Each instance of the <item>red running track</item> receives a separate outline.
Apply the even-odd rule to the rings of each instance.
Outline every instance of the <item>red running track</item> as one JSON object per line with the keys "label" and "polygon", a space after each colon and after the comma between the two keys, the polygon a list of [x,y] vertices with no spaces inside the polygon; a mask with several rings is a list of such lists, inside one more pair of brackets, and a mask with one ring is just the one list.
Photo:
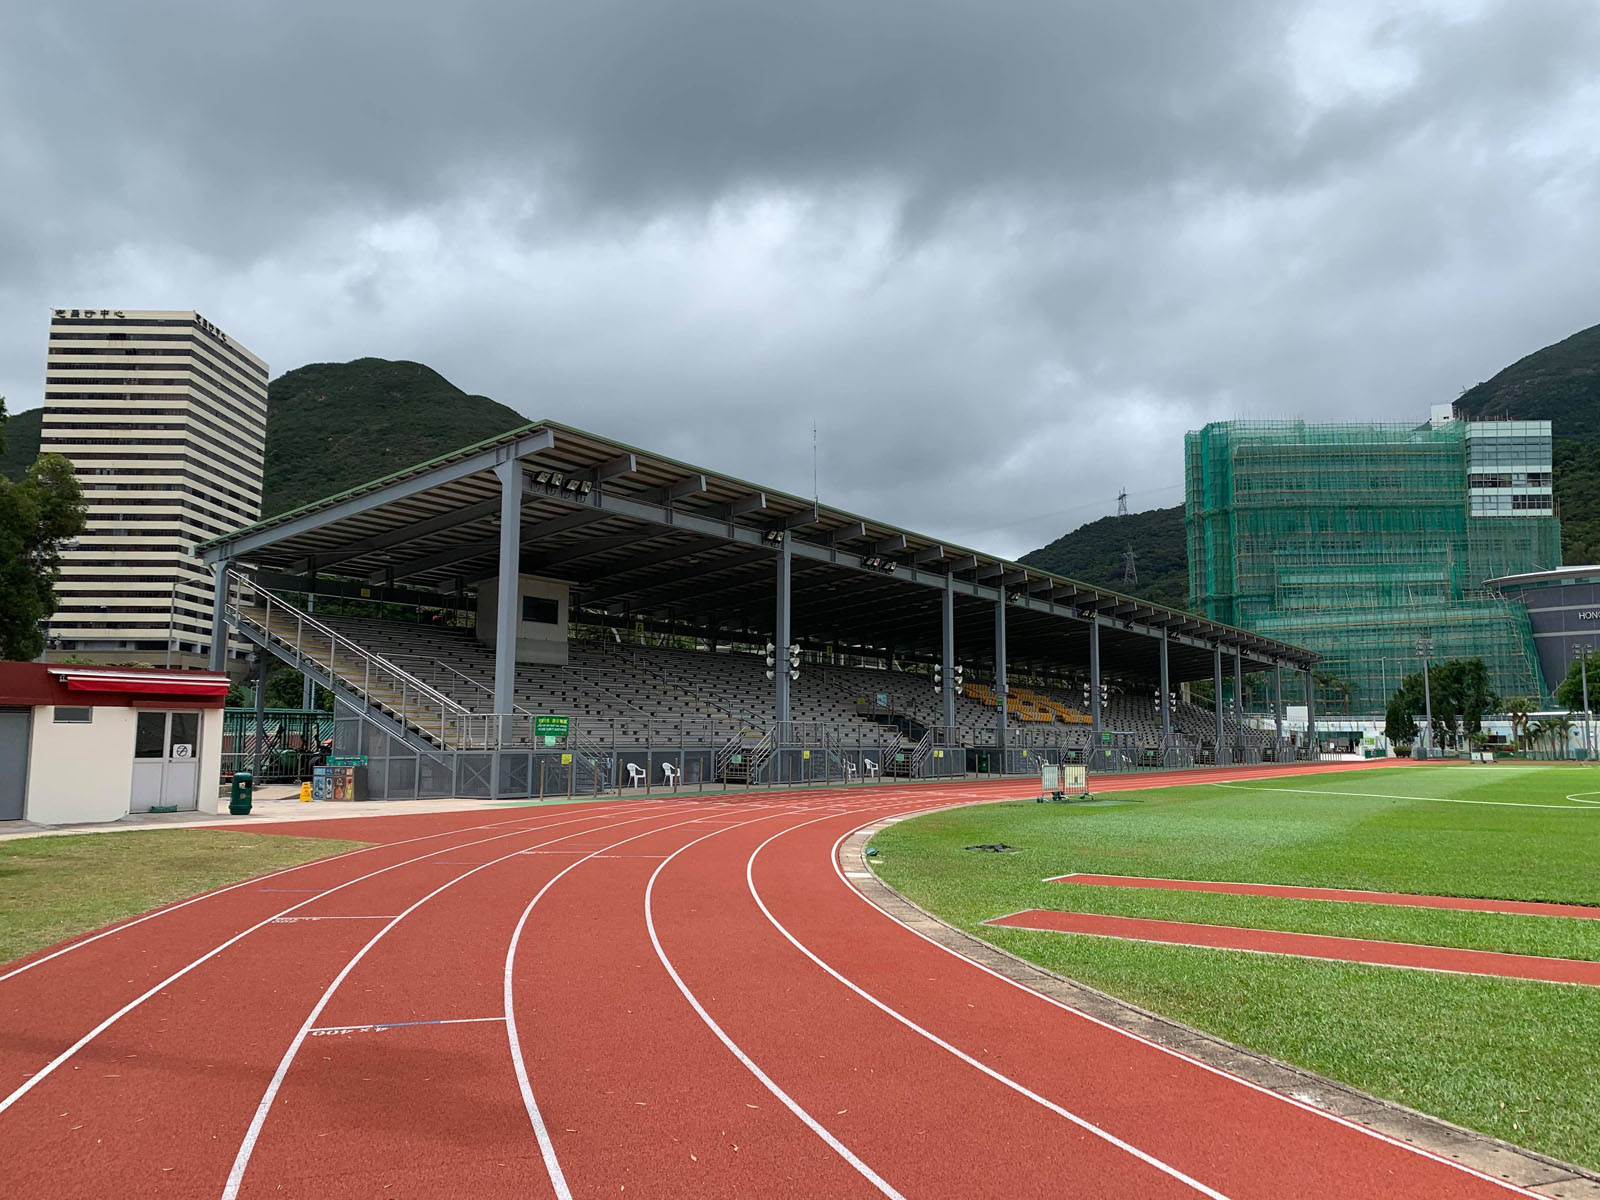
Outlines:
{"label": "red running track", "polygon": [[[651,800],[272,826],[271,833],[374,838],[376,846],[224,889],[0,969],[0,1123],[6,1197],[309,1197],[832,1196],[1328,1197],[1474,1200],[1527,1194],[1103,1025],[929,942],[863,900],[839,870],[837,844],[860,825],[922,808],[1034,793],[1036,784],[1014,781],[697,799]],[[1173,776],[1097,781],[1098,790],[1186,780]]]}
{"label": "red running track", "polygon": [[1525,955],[1418,944],[1173,921],[1034,909],[989,920],[987,925],[1051,932],[1060,932],[1186,946],[1234,950],[1364,964],[1512,978],[1548,982],[1600,986],[1600,962]]}
{"label": "red running track", "polygon": [[1050,882],[1090,886],[1199,892],[1222,894],[1304,899],[1507,914],[1600,919],[1600,906],[1417,894],[1393,893],[1348,889],[1230,882],[1202,881],[1079,873],[1051,878]]}

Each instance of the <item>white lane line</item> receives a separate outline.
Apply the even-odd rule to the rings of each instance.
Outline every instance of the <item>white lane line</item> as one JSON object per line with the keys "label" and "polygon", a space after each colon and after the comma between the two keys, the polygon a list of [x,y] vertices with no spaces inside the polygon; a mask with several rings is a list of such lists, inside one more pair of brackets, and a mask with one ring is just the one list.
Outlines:
{"label": "white lane line", "polygon": [[361,1032],[383,1032],[391,1029],[424,1026],[432,1026],[474,1023],[497,1023],[505,1021],[503,1016],[487,1017],[422,1020],[312,1028],[309,1032],[309,1036],[313,1037],[339,1035]]}
{"label": "white lane line", "polygon": [[1590,805],[1600,805],[1600,801],[1580,799],[1581,797],[1588,796],[1600,796],[1600,791],[1585,791],[1566,795],[1564,798],[1577,804]]}
{"label": "white lane line", "polygon": [[[278,919],[343,889],[390,871],[419,862],[429,856],[425,854],[415,858],[386,866],[335,886],[260,921],[229,938],[126,1004],[93,1028],[13,1091],[0,1102],[0,1113],[4,1112],[118,1020],[193,970],[250,934],[271,924]],[[517,830],[472,842],[466,845],[477,845],[544,829],[582,822],[589,818],[585,816],[533,826],[529,829]]]}
{"label": "white lane line", "polygon": [[337,915],[315,916],[288,916],[271,918],[271,923],[295,923],[325,921],[354,920],[392,920],[393,914],[384,915]]}
{"label": "white lane line", "polygon": [[839,861],[839,846],[864,826],[844,833],[833,845],[831,855],[836,876],[869,909],[947,955],[1061,1011],[1232,1083],[1272,1098],[1394,1147],[1416,1154],[1433,1162],[1459,1170],[1475,1178],[1498,1186],[1515,1195],[1544,1200],[1539,1194],[1426,1149],[1398,1139],[1283,1092],[1279,1092],[1105,1020],[1037,990],[961,953],[907,924],[849,883]]}
{"label": "white lane line", "polygon": [[[339,987],[370,950],[407,916],[441,893],[490,866],[513,859],[521,854],[520,849],[478,865],[443,883],[411,904],[374,935],[346,964],[323,992],[286,1050],[257,1107],[237,1153],[221,1195],[223,1200],[235,1200],[266,1118],[292,1062],[321,1014]],[[645,815],[597,827],[603,829],[652,820],[659,814],[652,812]]]}
{"label": "white lane line", "polygon": [[1494,801],[1410,795],[1336,791],[1325,789],[1258,787],[1219,781],[1206,781],[1212,786],[1237,790],[1367,798],[1381,798],[1459,804],[1518,807],[1533,807],[1566,811],[1590,811],[1570,805],[1558,805],[1545,803]]}
{"label": "white lane line", "polygon": [[586,857],[566,866],[542,886],[522,912],[508,945],[504,966],[503,995],[509,1050],[523,1103],[539,1146],[549,1178],[559,1200],[572,1200],[572,1195],[532,1089],[521,1048],[514,1007],[514,964],[522,933],[529,916],[542,897],[565,875],[601,852],[644,837],[698,822],[692,819],[665,826],[614,843],[596,850]]}
{"label": "white lane line", "polygon": [[[648,932],[659,959],[682,995],[717,1038],[764,1087],[838,1155],[885,1196],[898,1200],[905,1200],[902,1194],[880,1176],[801,1106],[770,1077],[732,1040],[687,987],[662,947],[653,919],[652,902],[655,884],[662,871],[680,853],[716,834],[712,833],[688,843],[660,864],[650,878],[645,894],[645,915]],[[840,814],[816,819],[825,820]]]}
{"label": "white lane line", "polygon": [[986,1075],[1104,1141],[1212,1200],[1230,1200],[1226,1195],[1036,1092],[968,1054],[914,1021],[847,978],[804,945],[775,917],[762,898],[753,880],[754,863],[761,852],[777,838],[804,826],[798,825],[773,835],[754,850],[747,860],[745,876],[748,890],[765,917],[779,933],[810,960],[857,995],[909,1029]]}
{"label": "white lane line", "polygon": [[[75,941],[51,953],[31,960],[0,975],[1,982],[105,938],[197,903],[295,871],[324,865],[364,853],[441,837],[476,831],[528,820],[521,816],[384,843],[377,843],[287,867],[213,890],[169,905]],[[613,804],[604,807],[614,809]]]}

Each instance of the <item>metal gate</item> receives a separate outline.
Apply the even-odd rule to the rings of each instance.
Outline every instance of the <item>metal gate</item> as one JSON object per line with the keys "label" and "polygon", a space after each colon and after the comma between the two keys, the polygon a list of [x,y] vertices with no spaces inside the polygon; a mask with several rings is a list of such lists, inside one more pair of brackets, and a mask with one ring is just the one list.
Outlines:
{"label": "metal gate", "polygon": [[0,710],[0,820],[18,820],[24,816],[30,733],[31,712],[26,709]]}

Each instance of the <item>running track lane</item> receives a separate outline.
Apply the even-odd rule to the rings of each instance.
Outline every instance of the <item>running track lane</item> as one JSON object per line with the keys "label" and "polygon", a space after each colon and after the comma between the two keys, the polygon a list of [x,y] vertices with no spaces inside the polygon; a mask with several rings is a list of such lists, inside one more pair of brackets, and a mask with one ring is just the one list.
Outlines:
{"label": "running track lane", "polygon": [[[175,981],[116,1021],[0,1115],[0,1134],[12,1130],[6,1170],[7,1197],[136,1196],[152,1194],[217,1196],[263,1090],[301,1022],[329,983],[383,922],[367,920],[269,922]],[[487,843],[478,833],[450,839],[414,861],[314,899],[320,915],[395,914],[440,885],[473,869],[455,864],[469,846],[476,860],[595,837],[602,826],[624,820],[670,820],[673,814],[659,805],[638,805],[610,813],[569,810]],[[518,858],[535,864],[544,860],[527,854]]]}
{"label": "running track lane", "polygon": [[1215,881],[1203,881],[1081,873],[1073,873],[1051,878],[1050,882],[1087,886],[1198,892],[1219,894],[1362,903],[1390,906],[1435,908],[1462,911],[1592,919],[1600,919],[1600,906],[1566,903],[1523,901],[1438,895],[1395,893],[1353,889]]}
{"label": "running track lane", "polygon": [[[91,1103],[99,1103],[105,1098],[97,1093],[97,1088],[116,1087],[124,1089],[115,1102],[143,1118],[131,1137],[124,1137],[117,1151],[134,1172],[129,1182],[123,1183],[100,1174],[95,1168],[106,1161],[105,1156],[96,1150],[85,1151],[90,1136],[103,1136],[103,1131],[91,1127],[91,1121],[73,1121],[85,1127],[77,1132],[83,1135],[75,1142],[60,1142],[53,1147],[35,1146],[35,1130],[22,1125],[20,1118],[33,1110],[27,1101],[49,1099],[45,1086],[41,1086],[8,1113],[0,1114],[0,1136],[7,1136],[9,1146],[22,1147],[36,1182],[43,1176],[48,1179],[48,1195],[96,1195],[112,1193],[125,1196],[152,1195],[217,1196],[221,1188],[214,1172],[183,1172],[189,1159],[212,1161],[230,1156],[236,1151],[241,1121],[237,1114],[241,1107],[246,1111],[258,1102],[263,1081],[290,1043],[290,1033],[308,1016],[312,1005],[326,990],[333,966],[343,952],[346,964],[354,946],[354,941],[341,940],[338,947],[314,961],[301,950],[268,944],[261,936],[296,930],[296,925],[277,924],[268,926],[240,942],[228,953],[214,958],[181,981],[181,986],[160,999],[169,1000],[168,1025],[176,1029],[158,1031],[170,1041],[185,1043],[198,1036],[203,1042],[215,1026],[235,1035],[223,1041],[230,1057],[221,1064],[224,1070],[208,1071],[200,1064],[204,1054],[194,1054],[188,1062],[174,1061],[166,1065],[170,1076],[164,1087],[151,1088],[152,1078],[139,1078],[131,1085],[82,1082],[80,1090]],[[371,1109],[361,1113],[358,1126],[350,1130],[347,1140],[357,1147],[376,1130],[386,1131],[394,1145],[417,1144],[426,1140],[430,1127],[428,1122],[442,1113],[457,1111],[457,1124],[450,1129],[469,1133],[492,1106],[507,1104],[505,1093],[501,1090],[506,1071],[502,1064],[498,1078],[483,1077],[472,1071],[441,1072],[439,1076],[430,1077],[428,1068],[454,1068],[461,1046],[472,1044],[468,1040],[475,1032],[475,1023],[449,1026],[398,1026],[382,1031],[367,1031],[386,1042],[368,1041],[368,1048],[377,1047],[376,1055],[367,1059],[368,1063],[385,1067],[388,1071],[386,1095],[370,1087],[371,1081],[346,1071],[341,1074],[344,1081],[367,1085],[373,1102]],[[372,988],[404,988],[408,980],[415,984],[418,1001],[429,1001],[443,992],[436,986],[440,978],[446,978],[451,986],[444,990],[457,999],[458,1011],[465,1011],[467,1002],[483,997],[484,987],[481,981],[473,988],[466,987],[468,976],[456,967],[473,961],[471,951],[475,941],[470,924],[457,926],[447,922],[432,936],[412,940],[422,943],[420,948],[399,955],[373,976]],[[672,1044],[675,1038],[690,1039],[678,1044],[691,1045],[689,1057],[672,1056],[679,1087],[698,1097],[722,1101],[726,1117],[766,1111],[766,1103],[758,1097],[773,1095],[764,1085],[756,1100],[746,1101],[743,1097],[749,1093],[749,1080],[742,1087],[735,1083],[726,1095],[719,1094],[719,1084],[711,1073],[714,1064],[739,1063],[737,1070],[720,1078],[737,1079],[740,1072],[749,1073],[744,1063],[753,1062],[747,1054],[742,1061],[728,1054],[721,1042],[712,1042],[694,1033],[693,1025],[683,1024],[677,1033],[664,1029],[663,1044]],[[543,934],[534,934],[531,922],[524,953],[535,956],[518,958],[518,973],[529,978],[527,995],[532,997],[534,986],[544,987],[553,1005],[553,1009],[534,1001],[539,1012],[523,1019],[524,1041],[535,1042],[541,1032],[548,1032],[543,1040],[559,1047],[565,1027],[586,1028],[602,1015],[587,1013],[561,1002],[566,991],[560,975],[560,958],[554,958],[548,967],[538,956],[540,944],[554,944],[561,922]],[[806,805],[803,797],[782,797],[795,807],[808,807],[809,811],[767,824],[769,833],[786,827],[784,821],[795,824],[826,816],[816,829],[826,825],[832,833],[832,823],[843,822],[851,827],[867,817],[905,811],[914,805],[963,796],[970,798],[999,798],[1005,792],[996,788],[957,787],[933,789],[859,788],[844,795],[848,803],[859,804],[865,811],[851,817],[826,817],[829,801],[838,801],[840,797],[818,797],[815,807]],[[772,1115],[772,1123],[760,1126],[756,1137],[770,1153],[769,1160],[798,1164],[797,1169],[809,1179],[815,1178],[820,1186],[807,1194],[829,1194],[827,1179],[850,1179],[838,1174],[839,1164],[846,1161],[831,1148],[819,1159],[815,1148],[823,1141],[797,1117],[786,1112]],[[658,1025],[663,1025],[670,1010],[670,996],[659,990],[660,976],[650,982],[650,963],[648,958],[633,978],[613,979],[616,997],[631,998],[636,991],[660,1005],[661,1022],[653,1016],[642,1030],[636,1029],[624,1044],[612,1046],[596,1066],[620,1078],[629,1080],[637,1071],[641,1078],[654,1052],[653,1035]],[[791,955],[789,960],[776,959],[764,948],[757,961],[746,962],[737,953],[732,974],[759,970],[770,993],[779,1001],[796,986],[812,989],[817,985],[804,974],[819,975],[838,989],[853,1003],[866,1003],[784,941]],[[629,1162],[639,1182],[629,1191],[664,1194],[673,1189],[668,1187],[656,1188],[654,1182],[664,1155],[676,1153],[678,1143],[661,1143],[655,1131],[673,1128],[672,1113],[650,1115],[661,1124],[635,1130],[636,1137],[624,1128],[618,1139],[625,1145],[618,1153],[618,1160]],[[877,956],[892,959],[929,945],[847,892],[839,892],[858,907],[849,914],[841,913],[847,923],[857,928],[852,940],[858,940]],[[260,1045],[240,1033],[264,1011],[271,1015],[277,1004],[270,996],[263,1000],[229,991],[238,987],[238,980],[220,978],[212,980],[213,970],[221,965],[237,971],[236,959],[255,958],[263,984],[279,988],[285,996],[292,989],[295,996],[281,1000],[289,1014]],[[726,831],[717,831],[662,870],[659,881],[663,890],[659,899],[677,911],[681,903],[673,898],[671,878],[678,878],[680,868],[699,862],[693,876],[709,870],[715,875],[721,868],[721,858],[700,859],[696,853],[715,848],[721,840],[740,837],[747,831],[729,827]],[[882,1060],[879,1046],[851,1046],[856,1067],[887,1080],[889,1086],[900,1087],[915,1082],[916,1072],[897,1060]],[[416,876],[414,883],[398,900],[403,903],[411,903],[449,877],[449,871],[473,871],[473,866],[454,866],[447,862],[421,864],[392,872],[393,876]],[[806,860],[810,873],[807,885],[815,896],[831,905],[839,898],[828,894],[835,887],[844,888],[843,881],[832,875],[831,840],[820,855],[808,854]],[[975,1077],[982,1085],[1000,1087],[1007,1097],[1021,1096],[1017,1090],[980,1073],[955,1058],[967,1073],[957,1081],[957,1094],[944,1098],[951,1106],[960,1106],[966,1097],[984,1098],[989,1094],[970,1082]],[[1039,997],[984,973],[982,969],[939,950],[938,954],[988,981],[990,986],[999,987],[1049,1009],[1045,1022],[1063,1023],[1062,1010]],[[611,889],[600,887],[592,901],[604,909],[631,910],[635,923],[643,917],[636,879],[616,890],[616,900],[609,899]],[[307,1095],[305,1111],[313,1122],[320,1116],[323,1126],[319,1133],[326,1132],[340,1121],[336,1097],[313,1088]],[[1108,1057],[1089,1063],[1095,1072],[1115,1076],[1128,1074],[1120,1060],[1131,1056],[1130,1046],[1150,1050],[1136,1041],[1119,1034],[1112,1039],[1112,1049]],[[910,1143],[916,1138],[917,1129],[899,1113],[889,1112],[883,1115],[890,1128],[886,1130],[869,1129],[865,1133],[881,1142]],[[530,1049],[529,1065],[535,1091],[543,1090],[551,1127],[560,1126],[561,1089],[550,1079],[541,1077]],[[594,858],[581,869],[571,872],[550,893],[545,903],[563,895],[563,888],[586,880],[592,868],[627,870],[631,865],[630,860]],[[841,1131],[843,1143],[854,1144],[861,1130],[848,1124],[850,1115],[825,1110],[827,1095],[820,1094],[808,1100],[820,1121],[832,1125],[844,1122],[848,1126]],[[407,1043],[394,1040],[419,1031],[428,1039],[445,1030],[461,1032],[463,1041],[440,1044],[421,1043],[422,1054],[396,1061],[408,1053],[403,1048]],[[86,951],[65,955],[51,963],[51,970],[62,970],[62,982],[90,989],[96,982],[92,976],[73,978],[77,973],[69,969],[74,962],[89,963]],[[1145,1186],[1145,1176],[1114,1173],[1107,1186],[1112,1194],[1133,1195],[1162,1194]],[[351,972],[336,997],[342,1003],[344,999],[359,999],[360,994],[353,990],[365,967],[380,967],[378,955],[386,949],[381,941],[366,959]],[[797,829],[793,835],[786,834],[771,843],[758,861],[758,866],[763,872],[769,855],[789,856],[788,846],[810,847],[804,840],[807,830]],[[1474,1196],[1480,1193],[1459,1186],[1464,1178],[1470,1185],[1474,1178],[1459,1171],[1430,1164],[1457,1187],[1447,1192],[1414,1189],[1405,1194]],[[1008,1157],[1014,1142],[1026,1148],[1026,1139],[1008,1136],[1009,1126],[999,1131],[998,1141],[982,1148],[981,1155],[987,1161]],[[769,1175],[766,1169],[758,1167],[751,1171],[759,1189],[768,1194],[784,1194],[790,1190],[783,1183],[794,1176]],[[972,1169],[965,1162],[951,1162],[952,1154],[948,1147],[933,1145],[914,1152],[945,1162],[950,1178]],[[609,968],[605,956],[591,957],[590,968],[603,977],[608,970],[613,977],[623,973],[627,954],[620,952],[610,957]],[[136,938],[142,941],[160,941],[153,935],[172,920],[164,917],[119,934],[116,938]],[[397,1178],[399,1173],[385,1174],[386,1168],[379,1168],[365,1175],[368,1195],[394,1194],[392,1188],[386,1192],[382,1185]],[[237,1023],[231,1024],[214,1016],[220,1009],[228,1014],[226,1003],[240,995],[249,998],[249,1009]],[[305,1041],[302,1053],[318,1057],[304,1060],[313,1064],[320,1063],[325,1039],[364,1036],[354,1032],[350,1034],[329,1034]],[[473,1190],[481,1191],[484,1196],[527,1194],[521,1189],[511,1185],[499,1186],[486,1181],[493,1178],[492,1172],[485,1172],[485,1182],[475,1182]],[[460,930],[451,949],[461,951],[461,957],[450,961],[441,972],[431,970],[441,953],[441,939],[449,939],[454,929]],[[765,816],[756,811],[762,802],[749,798],[741,798],[727,806],[730,816]],[[331,933],[330,941],[349,937],[339,930],[345,922],[304,922],[320,939],[324,930]],[[1314,1118],[1313,1123],[1344,1129],[1328,1118],[1306,1112],[1271,1097],[1274,1107]],[[1086,1133],[1081,1125],[1074,1125],[1053,1114],[1048,1107],[1036,1106],[1061,1124],[1056,1138]],[[489,1157],[485,1146],[460,1146],[462,1161],[472,1161]],[[459,888],[453,886],[440,894],[439,899],[423,905],[409,921],[429,914],[430,906],[448,898]],[[329,1021],[351,1022],[344,1009],[337,1009],[331,1001],[323,1015]],[[875,1189],[858,1173],[854,1176],[859,1182],[855,1192],[841,1190],[838,1194],[872,1194],[883,1189]],[[1377,1146],[1389,1149],[1381,1142],[1361,1134],[1357,1159]],[[1161,1064],[1170,1070],[1170,1062],[1183,1063],[1185,1072],[1198,1073],[1204,1069],[1169,1055],[1161,1055]],[[1082,1036],[1082,1031],[1071,1027],[1082,1024],[1092,1032],[1101,1028],[1083,1018],[1073,1018],[1066,1031],[1075,1037]],[[532,1138],[525,1130],[518,1145],[526,1163],[531,1164]],[[161,1171],[163,1154],[173,1150],[179,1151],[179,1161],[172,1171]],[[48,1126],[58,1112],[69,1111],[50,1104],[41,1103],[44,1125]],[[73,1081],[64,1068],[46,1082],[49,1087],[62,1086]],[[490,945],[482,948],[481,953],[491,961],[504,954],[504,946]],[[1213,1090],[1228,1078],[1216,1073],[1204,1074],[1203,1082]],[[603,914],[606,928],[615,923],[625,930],[628,922],[606,910]],[[1362,1194],[1344,1190],[1338,1181],[1320,1192],[1325,1195]],[[600,1094],[585,1090],[581,1085],[574,1091],[578,1101],[593,1100]],[[270,1118],[266,1123],[261,1152],[266,1153],[274,1127]],[[575,1179],[584,1179],[581,1153],[570,1166]],[[765,965],[774,961],[784,962],[784,974],[773,977]],[[266,1191],[278,1193],[269,1175],[255,1181]],[[298,1078],[296,1071],[291,1070],[285,1082],[285,1099]],[[1154,1128],[1140,1131],[1140,1144],[1158,1135],[1160,1131]],[[1058,1192],[1061,1179],[1057,1179],[1034,1189]],[[168,1105],[181,1089],[188,1094],[180,1096],[180,1109],[168,1111]],[[846,1072],[848,1064],[836,1062],[824,1067],[825,1071]],[[801,922],[791,913],[783,916],[791,928],[799,930]],[[430,1090],[436,1093],[420,1104],[407,1102],[410,1097],[419,1097]],[[1171,1120],[1173,1113],[1164,1105],[1158,1114],[1159,1120]],[[386,1014],[371,1015],[367,1020],[392,1021],[397,1018]],[[303,971],[316,977],[304,986],[297,978]],[[509,1097],[513,1115],[520,1104],[514,1090]],[[407,922],[401,922],[390,936],[403,935],[407,930]],[[362,1063],[352,1059],[348,1066],[365,1076]],[[1110,1145],[1105,1139],[1089,1134],[1097,1148]],[[595,937],[577,939],[580,945],[592,949]],[[741,1144],[741,1150],[724,1149],[727,1155],[744,1155],[748,1148]],[[831,1175],[813,1175],[811,1165],[828,1162],[826,1167],[817,1165],[815,1171],[831,1171]],[[777,1086],[785,1084],[781,1068],[772,1078]],[[787,1046],[789,1054],[804,1053],[806,1046]],[[815,1013],[812,1020],[831,1020],[831,1013]],[[495,897],[480,898],[481,903],[493,906],[498,902]],[[1272,1164],[1272,1169],[1281,1174],[1284,1162],[1280,1159]],[[460,887],[475,886],[478,875],[471,880],[462,880]],[[755,903],[746,887],[746,917],[750,905]],[[748,851],[734,854],[735,859],[748,862]],[[885,924],[880,927],[862,917],[864,913]],[[214,1150],[207,1148],[207,1141],[222,1142],[222,1146]],[[10,1172],[7,1177],[8,1185],[23,1177]],[[1510,1189],[1498,1189],[1484,1194],[1506,1195]],[[665,941],[669,937],[664,913],[662,936]],[[721,923],[713,922],[711,928],[720,935],[723,929]],[[209,991],[197,986],[208,981],[216,983]],[[588,845],[582,838],[571,838],[572,845]],[[681,948],[667,947],[667,954],[682,954]],[[122,1076],[124,1072],[110,1068],[104,1074]],[[692,973],[686,960],[682,965],[687,979]],[[663,806],[656,802],[650,810],[659,814]],[[498,868],[489,868],[480,872],[481,877],[489,875]],[[349,866],[350,876],[358,874],[356,863]],[[448,1132],[440,1140],[455,1145]],[[882,1010],[866,1005],[877,1016],[883,1016]],[[105,1049],[97,1038],[90,1048]],[[1176,783],[1177,779],[1167,775],[1161,782]],[[725,944],[721,948],[725,953],[738,950]],[[517,1002],[519,1012],[524,1007],[524,1000],[520,996]],[[1037,1038],[1031,1038],[1030,1049],[1037,1049]],[[316,915],[339,915],[323,909]],[[424,879],[423,866],[434,873]],[[279,1118],[290,1109],[274,1110]],[[428,1157],[426,1151],[419,1146],[419,1157]],[[798,1030],[803,1037],[808,1032],[803,1024]],[[1172,1174],[1158,1174],[1161,1179],[1173,1179]],[[1232,1083],[1233,1087],[1248,1090],[1242,1083]],[[748,1109],[746,1103],[756,1103],[760,1108]],[[605,984],[605,978],[596,979],[596,986]],[[462,1116],[460,1110],[464,1107],[471,1116]],[[539,909],[534,909],[532,918],[540,917]],[[932,1104],[924,1096],[918,1098],[925,1104]],[[765,1145],[770,1141],[776,1148],[775,1152]],[[1113,781],[1125,786],[1134,781]],[[454,985],[462,983],[462,991],[458,993]],[[773,801],[767,801],[768,807],[779,807]],[[702,983],[697,979],[694,986],[699,990]],[[83,1061],[78,1061],[70,1065],[82,1067]],[[402,909],[393,908],[384,911],[392,913]],[[634,950],[639,946],[635,932]],[[389,996],[394,998],[402,993],[396,991]],[[917,1090],[925,1094],[929,1089],[925,1087]],[[666,1183],[667,1176],[664,1172],[660,1177]],[[1278,1189],[1273,1195],[1287,1194]],[[481,819],[482,814],[473,814],[474,818]],[[481,964],[472,970],[481,972]],[[326,825],[318,832],[328,832]],[[1115,1189],[1120,1179],[1121,1191]],[[563,1125],[558,1133],[566,1133]],[[720,903],[723,894],[717,891]],[[434,858],[445,859],[441,853]],[[907,1152],[900,1150],[901,1159]],[[902,1030],[904,1025],[894,1022]]]}
{"label": "running track lane", "polygon": [[0,973],[0,1107],[8,1104],[14,1089],[26,1086],[51,1060],[124,1006],[161,987],[173,975],[244,931],[280,916],[306,913],[319,897],[338,889],[340,913],[361,914],[351,882],[365,875],[378,879],[412,861],[424,861],[445,847],[475,843],[488,846],[519,831],[594,819],[615,808],[585,805],[483,821],[484,814],[452,814],[458,833],[445,828],[420,837],[405,823],[395,829],[391,843],[309,863],[206,894],[192,902],[163,908],[143,918],[29,957]]}
{"label": "running track lane", "polygon": [[1173,945],[1242,951],[1370,965],[1418,969],[1555,983],[1600,986],[1600,962],[1445,947],[1429,945],[1186,922],[1034,909],[986,921],[992,926],[1115,938]]}
{"label": "running track lane", "polygon": [[[851,823],[835,820],[800,828],[771,842],[749,865],[751,883],[776,920],[825,964],[877,999],[972,1057],[1232,1197],[1347,1197],[1437,1200],[1518,1195],[1520,1190],[1383,1139],[1089,1019],[982,969],[907,930],[856,893],[836,871],[831,889],[818,880],[818,864],[829,859]],[[708,874],[722,880],[740,865],[732,862]],[[784,968],[786,978],[802,970],[805,963],[791,960]]]}

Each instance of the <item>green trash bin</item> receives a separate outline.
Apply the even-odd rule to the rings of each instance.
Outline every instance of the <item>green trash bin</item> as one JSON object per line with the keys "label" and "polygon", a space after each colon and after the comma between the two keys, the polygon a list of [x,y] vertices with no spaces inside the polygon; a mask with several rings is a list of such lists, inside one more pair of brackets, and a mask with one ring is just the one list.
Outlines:
{"label": "green trash bin", "polygon": [[231,815],[249,815],[252,809],[253,787],[253,774],[248,771],[239,771],[232,776],[229,809]]}

